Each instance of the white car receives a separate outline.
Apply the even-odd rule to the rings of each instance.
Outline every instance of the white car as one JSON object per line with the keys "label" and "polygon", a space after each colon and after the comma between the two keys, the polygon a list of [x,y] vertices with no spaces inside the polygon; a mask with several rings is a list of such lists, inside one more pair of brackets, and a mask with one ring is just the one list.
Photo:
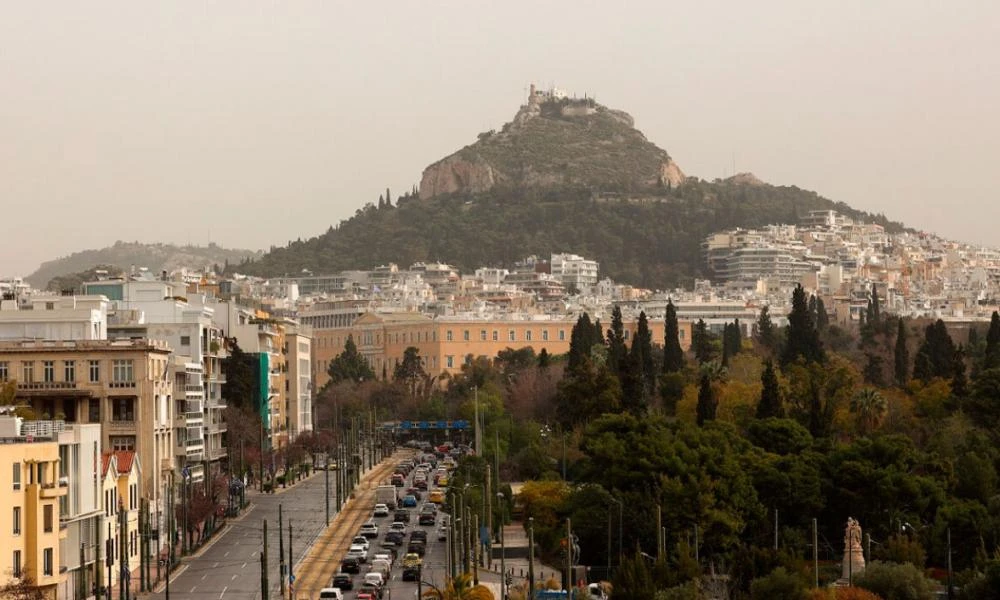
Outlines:
{"label": "white car", "polygon": [[357,559],[361,563],[367,563],[368,553],[364,546],[352,544],[346,554],[346,558],[353,558]]}
{"label": "white car", "polygon": [[405,534],[407,529],[405,523],[397,521],[391,524],[389,528],[390,533],[394,531]]}
{"label": "white car", "polygon": [[360,529],[360,535],[361,535],[367,538],[377,538],[379,534],[377,525],[373,522],[370,521],[363,524]]}
{"label": "white car", "polygon": [[385,504],[381,503],[375,505],[373,512],[373,517],[387,517],[389,514],[389,507]]}
{"label": "white car", "polygon": [[370,544],[368,538],[360,535],[356,536],[352,539],[351,545],[360,545],[364,547],[366,553],[370,551]]}
{"label": "white car", "polygon": [[393,560],[392,555],[388,553],[375,552],[373,562],[376,561],[383,560],[387,562],[391,568]]}
{"label": "white car", "polygon": [[342,591],[338,588],[325,588],[320,590],[319,598],[322,600],[345,600]]}
{"label": "white car", "polygon": [[369,572],[364,575],[364,582],[374,584],[380,588],[384,585],[384,578],[382,573],[378,572]]}

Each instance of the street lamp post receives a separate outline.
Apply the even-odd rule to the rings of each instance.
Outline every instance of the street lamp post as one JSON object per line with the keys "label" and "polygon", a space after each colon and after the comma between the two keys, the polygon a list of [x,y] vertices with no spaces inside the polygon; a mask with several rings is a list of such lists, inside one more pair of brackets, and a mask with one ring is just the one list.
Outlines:
{"label": "street lamp post", "polygon": [[623,535],[623,505],[622,501],[612,495],[611,501],[618,505],[619,510],[618,529],[618,560],[617,565],[620,566],[622,561],[623,555],[622,541]]}
{"label": "street lamp post", "polygon": [[504,530],[505,516],[504,501],[505,495],[501,492],[497,492],[497,498],[500,511],[500,533],[501,555],[501,600],[507,600],[507,584],[506,579],[507,575],[505,565],[505,543]]}

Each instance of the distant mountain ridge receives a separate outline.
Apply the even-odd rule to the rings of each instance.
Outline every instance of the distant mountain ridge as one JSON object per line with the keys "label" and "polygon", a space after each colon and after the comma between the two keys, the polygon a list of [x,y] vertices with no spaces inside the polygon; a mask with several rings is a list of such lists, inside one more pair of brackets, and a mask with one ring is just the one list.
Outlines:
{"label": "distant mountain ridge", "polygon": [[227,264],[236,264],[261,256],[262,252],[242,249],[227,249],[212,243],[202,246],[130,242],[118,241],[113,245],[105,248],[80,251],[67,256],[45,262],[34,272],[24,278],[35,288],[45,288],[53,279],[88,271],[98,265],[117,268],[126,272],[132,267],[144,267],[155,273],[164,270],[170,271],[181,268],[199,270],[218,266],[223,269]]}

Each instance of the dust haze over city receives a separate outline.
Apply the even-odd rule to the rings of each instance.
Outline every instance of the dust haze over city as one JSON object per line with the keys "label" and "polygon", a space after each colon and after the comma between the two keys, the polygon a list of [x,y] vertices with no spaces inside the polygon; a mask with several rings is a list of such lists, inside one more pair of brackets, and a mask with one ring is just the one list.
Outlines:
{"label": "dust haze over city", "polygon": [[837,201],[955,239],[1000,246],[994,226],[1000,215],[992,169],[1000,154],[1000,98],[999,5],[985,1],[953,5],[903,2],[787,2],[752,3],[444,2],[355,3],[70,4],[45,9],[31,3],[5,2],[0,8],[0,184],[6,223],[0,273],[25,276],[44,260],[125,240],[205,244],[260,249],[319,234],[389,188],[400,194],[419,182],[422,168],[508,120],[524,100],[529,82],[563,89],[627,111],[650,140],[669,151],[687,173],[707,180],[747,171],[770,183],[805,187]]}

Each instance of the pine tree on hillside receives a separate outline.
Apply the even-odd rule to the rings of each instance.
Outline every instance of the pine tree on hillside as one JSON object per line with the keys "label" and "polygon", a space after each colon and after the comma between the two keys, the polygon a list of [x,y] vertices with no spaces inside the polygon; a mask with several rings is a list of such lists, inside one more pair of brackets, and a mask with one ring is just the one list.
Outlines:
{"label": "pine tree on hillside", "polygon": [[701,426],[707,421],[715,420],[716,416],[718,403],[713,390],[709,376],[706,374],[701,377],[696,410],[697,425]]}
{"label": "pine tree on hillside", "polygon": [[570,344],[568,356],[568,367],[569,371],[574,372],[583,364],[584,360],[590,358],[591,349],[593,345],[594,331],[594,327],[590,320],[588,313],[584,312],[578,319],[571,332]]}
{"label": "pine tree on hillside", "polygon": [[894,354],[894,371],[895,381],[898,386],[903,387],[907,384],[909,377],[909,354],[907,346],[907,335],[904,320],[901,316],[898,320],[897,333]]}
{"label": "pine tree on hillside", "polygon": [[668,300],[665,317],[663,372],[666,373],[675,373],[681,371],[684,365],[684,354],[679,341],[679,328],[677,319],[676,310],[671,300]]}
{"label": "pine tree on hillside", "polygon": [[337,355],[329,364],[327,372],[331,382],[335,384],[343,381],[358,382],[375,379],[375,373],[363,355],[358,351],[352,335],[349,335],[345,343],[344,351]]}
{"label": "pine tree on hillside", "polygon": [[760,419],[773,418],[784,418],[784,410],[781,399],[779,385],[778,381],[772,360],[768,359],[765,363],[765,368],[761,376],[762,389],[760,399],[756,412],[756,418]]}
{"label": "pine tree on hillside", "polygon": [[816,328],[809,311],[805,292],[801,285],[797,285],[793,293],[792,300],[792,309],[788,316],[789,324],[787,330],[786,344],[782,356],[782,364],[786,365],[802,357],[807,362],[823,362],[825,358]]}
{"label": "pine tree on hillside", "polygon": [[915,362],[913,376],[926,382],[935,377],[946,379],[951,379],[955,371],[955,365],[954,358],[956,349],[943,321],[939,319],[934,323],[926,327],[924,340],[917,355]]}

